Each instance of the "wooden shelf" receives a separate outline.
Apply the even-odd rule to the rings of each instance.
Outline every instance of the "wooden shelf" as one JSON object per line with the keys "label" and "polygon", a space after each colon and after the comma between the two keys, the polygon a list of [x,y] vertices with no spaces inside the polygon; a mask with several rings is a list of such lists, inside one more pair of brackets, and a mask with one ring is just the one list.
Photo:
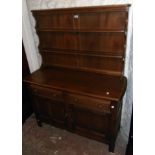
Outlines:
{"label": "wooden shelf", "polygon": [[67,69],[71,69],[79,71],[84,71],[90,73],[94,73],[102,75],[110,75],[111,76],[112,75],[118,77],[116,76],[120,77],[122,74],[123,73],[116,71],[104,70],[100,71],[102,70],[92,69],[91,69],[87,67],[74,67],[70,66],[69,68],[69,66],[59,65],[53,65],[53,67],[57,67]]}
{"label": "wooden shelf", "polygon": [[74,50],[74,53],[73,50],[67,50],[61,49],[63,50],[57,49],[46,50],[44,49],[40,49],[40,52],[45,53],[54,53],[63,54],[76,55],[74,54],[79,55],[86,56],[90,56],[95,57],[93,56],[98,57],[103,57],[112,58],[123,59],[123,56],[119,55],[112,55],[111,53],[111,55],[106,52],[102,53],[104,54],[89,53],[88,52],[90,51],[81,51],[77,50],[79,51]]}
{"label": "wooden shelf", "polygon": [[[63,8],[46,9],[36,10],[32,10],[32,13],[37,16],[38,15],[45,15],[49,14],[53,13],[51,14],[64,13],[71,13],[69,12],[73,13],[71,12],[79,13],[77,12],[81,13],[96,12],[94,13],[99,12],[109,12],[124,11],[128,11],[128,7],[132,5],[130,4],[118,4],[116,5],[110,5],[96,6],[96,8],[93,6],[87,6],[79,7]],[[96,9],[97,8],[99,9]]]}
{"label": "wooden shelf", "polygon": [[124,76],[124,60],[126,44],[126,34],[128,22],[128,13],[129,5],[111,5],[107,6],[90,7],[43,10],[31,11],[36,20],[36,31],[40,39],[39,50],[42,57],[42,65],[40,69],[29,76],[24,81],[28,87],[34,101],[34,111],[37,111],[36,117],[38,125],[41,126],[41,122],[48,122],[55,126],[63,128],[87,137],[105,142],[109,144],[109,151],[114,153],[115,141],[119,130],[121,117],[122,101],[127,85],[127,80]]}
{"label": "wooden shelf", "polygon": [[102,30],[96,29],[98,30],[92,29],[38,29],[37,27],[37,31],[40,32],[65,32],[80,33],[125,33],[125,31],[123,30]]}

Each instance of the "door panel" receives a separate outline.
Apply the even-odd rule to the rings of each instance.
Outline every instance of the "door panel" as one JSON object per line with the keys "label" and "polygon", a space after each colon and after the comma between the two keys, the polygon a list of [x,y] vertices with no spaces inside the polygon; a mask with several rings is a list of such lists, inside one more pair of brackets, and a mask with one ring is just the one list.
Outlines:
{"label": "door panel", "polygon": [[65,104],[62,103],[62,102],[50,99],[43,96],[41,96],[35,95],[35,108],[37,113],[41,118],[45,118],[49,120],[51,120],[55,123],[60,124],[64,124],[65,112]]}
{"label": "door panel", "polygon": [[78,107],[77,105],[74,109],[74,116],[76,127],[84,128],[90,131],[98,132],[103,134],[107,133],[108,127],[108,120],[109,116],[108,114],[104,114],[104,112],[102,115],[98,114],[86,109]]}
{"label": "door panel", "polygon": [[47,97],[39,96],[35,95],[34,97],[35,105],[35,109],[37,113],[40,117],[50,118],[51,112],[51,106],[50,99],[46,98]]}
{"label": "door panel", "polygon": [[51,105],[51,114],[52,118],[54,121],[63,122],[65,121],[65,105],[64,104],[59,102],[53,101],[53,103]]}

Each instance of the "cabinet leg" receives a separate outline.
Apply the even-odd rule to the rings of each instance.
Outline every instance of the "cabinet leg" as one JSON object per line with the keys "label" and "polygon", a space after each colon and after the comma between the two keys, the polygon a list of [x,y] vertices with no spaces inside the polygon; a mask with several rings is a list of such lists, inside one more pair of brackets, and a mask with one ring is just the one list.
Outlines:
{"label": "cabinet leg", "polygon": [[41,120],[37,120],[37,123],[39,127],[42,127],[42,123]]}
{"label": "cabinet leg", "polygon": [[109,152],[110,152],[114,153],[115,145],[115,141],[111,141],[113,142],[110,142],[109,147]]}

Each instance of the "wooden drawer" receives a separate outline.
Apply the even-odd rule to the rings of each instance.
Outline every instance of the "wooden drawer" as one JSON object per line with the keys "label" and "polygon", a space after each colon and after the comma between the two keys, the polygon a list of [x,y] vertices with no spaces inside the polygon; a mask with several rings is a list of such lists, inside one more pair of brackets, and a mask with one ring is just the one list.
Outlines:
{"label": "wooden drawer", "polygon": [[35,85],[32,86],[31,84],[31,89],[32,93],[36,94],[34,95],[42,96],[55,100],[59,101],[63,101],[63,93],[60,91],[52,89],[45,88],[38,86],[33,86]]}
{"label": "wooden drawer", "polygon": [[106,112],[110,113],[110,101],[106,100],[96,99],[90,97],[78,95],[69,94],[68,97],[68,101],[70,104],[74,104],[75,106],[79,106],[85,108],[95,111]]}

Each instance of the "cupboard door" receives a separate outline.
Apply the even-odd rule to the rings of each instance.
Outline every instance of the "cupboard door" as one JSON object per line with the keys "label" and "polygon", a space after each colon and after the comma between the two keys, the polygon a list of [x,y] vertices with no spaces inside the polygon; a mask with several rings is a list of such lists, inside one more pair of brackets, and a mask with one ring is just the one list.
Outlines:
{"label": "cupboard door", "polygon": [[62,127],[64,127],[65,119],[65,106],[61,101],[57,101],[43,96],[35,95],[34,98],[35,103],[34,108],[35,106],[35,111],[37,115],[40,119],[44,121],[45,120],[50,121],[55,125]]}
{"label": "cupboard door", "polygon": [[51,116],[53,124],[58,125],[56,126],[64,127],[65,123],[65,104],[60,102],[54,101],[52,101],[51,108]]}
{"label": "cupboard door", "polygon": [[104,137],[105,138],[106,138],[105,135],[107,134],[109,125],[109,114],[103,113],[102,114],[96,113],[93,111],[83,108],[77,106],[75,107],[74,108],[74,115],[75,125],[75,129],[77,133],[81,133],[84,134],[89,137],[93,137],[94,138],[102,141]]}
{"label": "cupboard door", "polygon": [[51,115],[51,103],[50,99],[46,98],[47,97],[39,96],[35,95],[34,97],[33,95],[34,101],[34,105],[35,111],[40,118],[42,118],[49,119]]}

